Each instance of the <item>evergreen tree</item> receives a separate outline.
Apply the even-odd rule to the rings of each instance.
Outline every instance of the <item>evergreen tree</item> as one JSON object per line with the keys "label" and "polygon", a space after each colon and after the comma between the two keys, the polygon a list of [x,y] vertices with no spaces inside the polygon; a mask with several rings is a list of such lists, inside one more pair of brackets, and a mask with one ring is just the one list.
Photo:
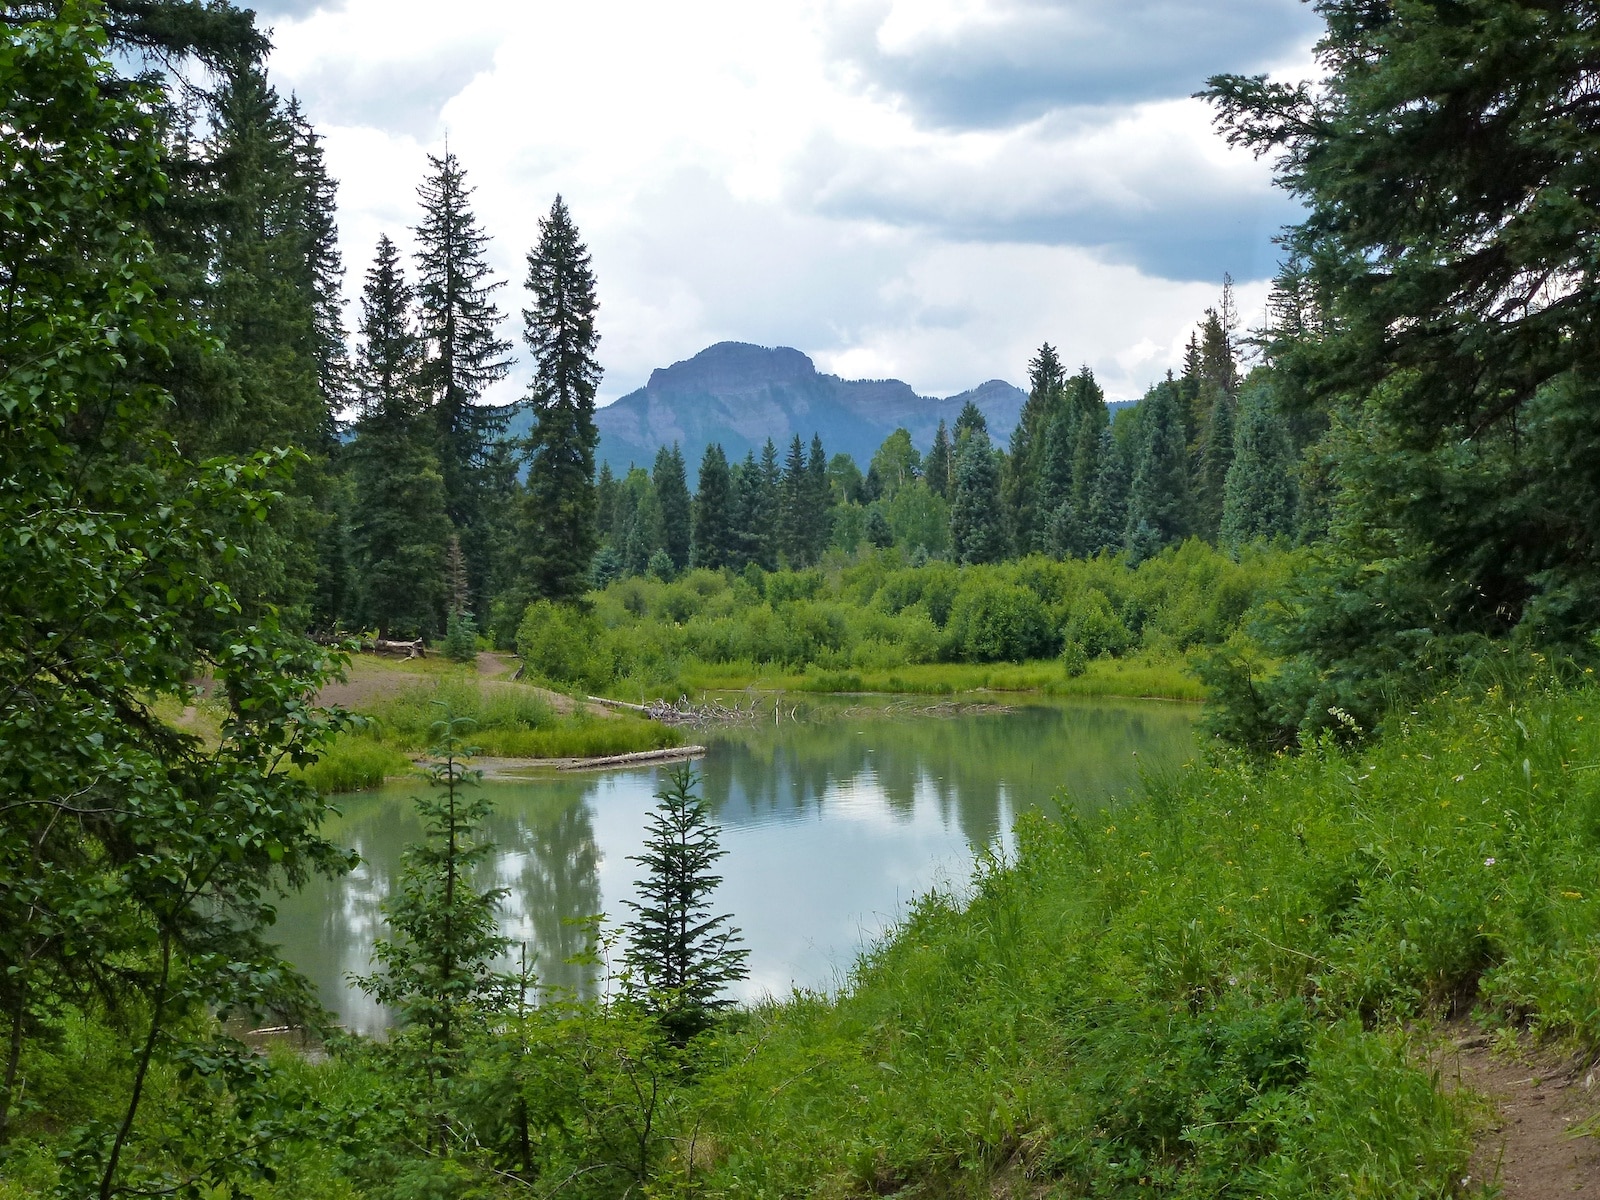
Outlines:
{"label": "evergreen tree", "polygon": [[732,523],[734,503],[729,469],[725,453],[719,443],[711,443],[705,450],[699,471],[697,489],[693,505],[693,561],[696,566],[717,569],[733,563],[735,550]]}
{"label": "evergreen tree", "polygon": [[764,443],[760,460],[759,494],[761,505],[759,519],[755,527],[760,533],[760,555],[754,559],[765,571],[777,570],[781,548],[781,525],[782,472],[779,467],[777,448],[770,436]]}
{"label": "evergreen tree", "polygon": [[1128,478],[1123,451],[1109,427],[1100,431],[1096,453],[1097,469],[1090,493],[1082,533],[1084,554],[1092,556],[1106,550],[1117,550],[1124,544],[1127,521],[1127,502]]}
{"label": "evergreen tree", "polygon": [[967,564],[999,562],[1007,550],[999,490],[999,473],[995,455],[985,429],[975,428],[959,439],[957,453],[955,493],[951,504],[950,535],[952,552],[960,563]]}
{"label": "evergreen tree", "polygon": [[1071,554],[1071,549],[1060,541],[1059,515],[1064,508],[1070,507],[1073,498],[1074,454],[1076,431],[1072,409],[1063,403],[1057,409],[1044,429],[1042,438],[1034,450],[1034,495],[1039,517],[1045,528],[1041,532],[1040,546],[1058,554]]}
{"label": "evergreen tree", "polygon": [[814,434],[806,466],[804,511],[806,518],[805,551],[807,566],[819,562],[828,545],[831,532],[832,491],[829,483],[827,458],[819,435]]}
{"label": "evergreen tree", "polygon": [[1158,547],[1181,541],[1191,530],[1189,467],[1181,392],[1171,378],[1155,387],[1140,403],[1143,414],[1128,501],[1128,536],[1131,551],[1137,542],[1146,557],[1151,546]]}
{"label": "evergreen tree", "polygon": [[1285,427],[1277,415],[1270,387],[1250,385],[1242,401],[1237,428],[1237,444],[1226,480],[1225,499],[1220,525],[1220,543],[1233,550],[1251,541],[1289,535],[1294,527],[1296,501],[1293,451]]}
{"label": "evergreen tree", "polygon": [[955,447],[959,450],[960,443],[965,436],[975,433],[982,433],[987,439],[988,431],[986,417],[973,401],[967,400],[957,417],[954,429]]}
{"label": "evergreen tree", "polygon": [[[687,484],[685,463],[680,449],[676,443],[670,448],[662,446],[658,451],[651,476],[661,513],[663,548],[673,563],[674,570],[680,571],[689,565],[693,538],[691,499]],[[702,480],[706,468],[702,465]]]}
{"label": "evergreen tree", "polygon": [[937,428],[932,446],[926,458],[924,466],[926,482],[931,491],[942,498],[947,498],[952,487],[953,452],[945,421],[941,418]]}
{"label": "evergreen tree", "polygon": [[194,251],[209,250],[204,282],[196,298],[212,333],[222,342],[224,371],[208,373],[219,382],[202,399],[179,436],[197,455],[245,455],[264,448],[297,448],[309,456],[297,466],[269,533],[239,575],[252,609],[270,604],[291,611],[294,621],[334,625],[339,614],[312,610],[317,591],[329,592],[323,535],[329,520],[320,510],[330,507],[326,463],[333,446],[333,417],[320,380],[317,275],[305,182],[299,179],[294,130],[277,95],[257,64],[234,64],[222,78],[206,148],[212,200],[203,209],[208,226]]}
{"label": "evergreen tree", "polygon": [[1214,400],[1201,432],[1195,477],[1195,532],[1213,542],[1217,540],[1223,516],[1225,483],[1234,457],[1235,400],[1231,392],[1212,387],[1208,389]]}
{"label": "evergreen tree", "polygon": [[498,933],[496,911],[507,889],[478,890],[472,877],[495,848],[481,832],[493,806],[475,786],[480,776],[466,765],[474,751],[464,741],[472,722],[444,709],[428,775],[433,788],[415,801],[426,840],[406,846],[398,888],[382,905],[390,933],[374,942],[372,958],[379,970],[356,981],[379,1002],[395,1012],[403,1034],[420,1039],[420,1063],[426,1077],[430,1110],[424,1114],[431,1144],[442,1154],[449,1144],[448,1108],[438,1094],[439,1084],[460,1072],[465,1040],[474,1029],[481,1029],[505,997],[506,981],[492,966],[509,942]]}
{"label": "evergreen tree", "polygon": [[635,987],[675,1041],[685,1042],[708,1025],[716,1012],[733,1003],[724,993],[727,986],[746,977],[748,950],[741,948],[739,932],[725,915],[711,916],[709,901],[721,878],[712,872],[717,861],[727,853],[720,848],[717,829],[707,818],[702,800],[693,793],[698,781],[691,767],[681,765],[670,773],[666,787],[656,794],[658,802],[647,829],[644,853],[629,859],[646,869],[646,877],[636,882],[640,902],[624,901],[636,914],[627,927],[629,941],[625,958]]}
{"label": "evergreen tree", "polygon": [[351,381],[342,289],[345,271],[338,243],[337,208],[337,184],[327,173],[321,140],[300,109],[297,98],[291,97],[286,113],[294,172],[300,191],[301,219],[300,224],[305,247],[303,289],[311,301],[312,348],[324,409],[332,418],[349,404]]}
{"label": "evergreen tree", "polygon": [[596,526],[599,539],[614,548],[616,543],[612,535],[615,524],[619,485],[609,462],[602,462],[596,484]]}
{"label": "evergreen tree", "polygon": [[355,381],[359,415],[349,457],[353,490],[352,543],[357,582],[355,618],[362,627],[376,628],[389,636],[431,635],[443,627],[446,594],[445,551],[451,534],[429,412],[419,382],[423,348],[412,321],[412,299],[394,243],[382,235],[364,285]]}
{"label": "evergreen tree", "polygon": [[797,433],[793,438],[785,464],[779,491],[779,516],[778,523],[779,549],[790,567],[806,566],[809,544],[809,517],[805,510],[808,500],[805,449]]}
{"label": "evergreen tree", "polygon": [[[529,396],[535,422],[527,441],[528,465],[521,528],[522,568],[535,597],[560,601],[581,596],[595,547],[594,451],[599,437],[594,422],[594,399],[602,371],[595,356],[599,339],[595,318],[598,305],[590,256],[559,194],[546,218],[541,218],[539,244],[529,253],[527,287],[534,303],[524,311],[525,337],[535,368]],[[682,532],[670,523],[681,514],[667,510],[667,498],[658,492],[666,538]]]}
{"label": "evergreen tree", "polygon": [[501,315],[493,297],[504,281],[494,281],[484,255],[489,241],[470,209],[471,192],[457,157],[447,150],[442,157],[428,156],[430,174],[418,191],[424,213],[417,228],[418,304],[425,353],[421,384],[434,413],[439,461],[445,487],[447,511],[466,553],[475,611],[486,611],[492,570],[492,513],[504,504],[510,481],[492,463],[491,445],[504,431],[508,413],[479,403],[485,390],[508,373],[510,344],[497,336]]}
{"label": "evergreen tree", "polygon": [[[1051,506],[1043,496],[1040,481],[1045,444],[1065,405],[1066,373],[1054,347],[1045,342],[1029,364],[1030,390],[1011,438],[1010,451],[1003,487],[1006,512],[1015,544],[1023,552],[1043,545],[1045,528],[1049,521]],[[1070,467],[1070,432],[1063,452]],[[1067,429],[1075,430],[1077,422],[1072,422]]]}
{"label": "evergreen tree", "polygon": [[648,473],[641,468],[630,468],[619,494],[619,520],[625,519],[625,527],[621,528],[621,547],[624,566],[628,574],[643,574],[656,551],[664,549],[660,505]]}

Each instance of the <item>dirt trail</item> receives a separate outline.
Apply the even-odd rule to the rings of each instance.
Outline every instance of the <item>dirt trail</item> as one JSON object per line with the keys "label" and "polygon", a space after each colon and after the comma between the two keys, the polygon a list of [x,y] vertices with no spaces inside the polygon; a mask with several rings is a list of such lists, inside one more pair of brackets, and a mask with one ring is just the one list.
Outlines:
{"label": "dirt trail", "polygon": [[1474,1181],[1499,1182],[1504,1200],[1600,1200],[1600,1138],[1571,1135],[1574,1128],[1600,1113],[1600,1066],[1543,1051],[1503,1055],[1490,1053],[1490,1038],[1462,1026],[1437,1059],[1445,1088],[1465,1087],[1492,1104],[1492,1117],[1480,1135],[1471,1170]]}

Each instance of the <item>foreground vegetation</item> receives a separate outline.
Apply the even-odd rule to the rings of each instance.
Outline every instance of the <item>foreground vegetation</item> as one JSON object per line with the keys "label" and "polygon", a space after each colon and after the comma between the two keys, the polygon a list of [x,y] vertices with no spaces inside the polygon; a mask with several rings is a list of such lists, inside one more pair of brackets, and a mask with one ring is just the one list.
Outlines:
{"label": "foreground vegetation", "polygon": [[[1150,782],[1145,797],[1021,828],[1015,862],[983,862],[967,895],[925,897],[898,932],[867,955],[839,998],[798,994],[734,1016],[709,1035],[678,1048],[625,1001],[546,993],[542,1009],[513,1003],[472,1029],[460,1079],[443,1095],[396,1049],[347,1040],[324,1062],[274,1057],[267,1108],[315,1112],[291,1123],[260,1196],[509,1196],[564,1183],[563,1195],[608,1196],[645,1182],[656,1195],[983,1195],[1022,1184],[1061,1196],[1452,1196],[1482,1190],[1464,1182],[1474,1129],[1469,1099],[1442,1095],[1426,1059],[1433,1023],[1452,1016],[1591,1045],[1599,1002],[1600,893],[1593,869],[1600,828],[1600,694],[1589,676],[1566,685],[1545,677],[1450,695],[1396,716],[1388,739],[1357,751],[1322,742],[1295,758],[1259,764],[1223,757]],[[78,1084],[99,1063],[127,1069],[113,1029],[126,1017],[87,1006],[54,1043],[29,1048],[27,1116],[6,1163],[7,1197],[38,1194],[56,1177],[60,1127],[92,1119],[106,1090]],[[140,1154],[169,1153],[178,1123],[215,1113],[218,1100],[169,1070],[141,1130]],[[443,1153],[413,1121],[444,1103],[452,1140]]]}
{"label": "foreground vegetation", "polygon": [[950,692],[979,689],[1040,691],[1062,695],[1123,695],[1199,699],[1200,685],[1186,670],[1188,654],[1226,643],[1252,611],[1280,587],[1297,559],[1285,551],[1256,547],[1232,557],[1196,539],[1131,567],[1123,555],[1061,561],[1040,555],[1002,565],[961,567],[941,560],[912,566],[895,549],[834,556],[824,567],[801,571],[692,571],[675,581],[631,577],[590,595],[588,607],[539,603],[530,607],[518,633],[518,647],[531,673],[549,683],[632,699],[747,686],[808,691]]}

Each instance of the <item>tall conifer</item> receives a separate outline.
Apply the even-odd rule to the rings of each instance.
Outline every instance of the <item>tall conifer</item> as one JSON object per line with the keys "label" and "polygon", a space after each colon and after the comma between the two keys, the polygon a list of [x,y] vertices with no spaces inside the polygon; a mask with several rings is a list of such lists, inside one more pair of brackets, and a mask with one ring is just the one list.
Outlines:
{"label": "tall conifer", "polygon": [[942,498],[948,498],[952,481],[953,453],[949,434],[945,421],[941,418],[938,425],[933,442],[924,464],[926,482],[931,491]]}
{"label": "tall conifer", "polygon": [[805,449],[797,433],[793,438],[785,462],[779,493],[778,534],[781,553],[791,567],[805,566],[808,544],[808,520],[805,510],[807,498]]}
{"label": "tall conifer", "polygon": [[537,596],[552,599],[573,599],[584,591],[588,566],[595,548],[594,451],[599,438],[594,422],[594,397],[602,374],[596,355],[599,339],[596,321],[598,303],[590,256],[562,199],[558,194],[547,217],[541,219],[539,244],[529,253],[527,285],[533,305],[523,311],[526,342],[532,354],[534,374],[529,397],[536,421],[528,439],[528,468],[520,537],[523,573]]}
{"label": "tall conifer", "polygon": [[693,506],[693,561],[695,566],[717,569],[732,563],[735,551],[732,522],[734,503],[730,473],[725,453],[720,444],[712,442],[705,450],[699,470],[698,484]]}
{"label": "tall conifer", "polygon": [[685,462],[680,447],[675,443],[671,448],[663,446],[658,451],[652,471],[652,479],[661,511],[663,547],[677,571],[689,566],[693,541],[691,499],[687,483]]}
{"label": "tall conifer", "polygon": [[1251,385],[1242,400],[1237,425],[1235,450],[1225,486],[1225,498],[1220,525],[1220,543],[1233,550],[1253,540],[1288,535],[1294,528],[1296,500],[1293,450],[1284,424],[1278,416],[1270,388]]}
{"label": "tall conifer", "polygon": [[985,429],[974,429],[961,438],[957,450],[956,485],[951,507],[951,548],[958,561],[965,564],[998,562],[1007,550],[999,487],[999,472],[995,454]]}
{"label": "tall conifer", "polygon": [[475,610],[486,611],[491,569],[493,510],[502,507],[510,481],[493,468],[490,446],[504,431],[508,414],[480,402],[486,389],[508,372],[510,344],[497,336],[501,315],[493,296],[505,282],[493,279],[484,255],[489,241],[470,208],[471,191],[457,157],[447,149],[443,157],[428,155],[430,173],[418,192],[424,212],[416,229],[420,329],[427,349],[421,378],[434,415],[439,459],[446,492],[448,513],[463,543]]}
{"label": "tall conifer", "polygon": [[412,298],[395,245],[382,235],[363,289],[359,344],[354,381],[359,414],[349,458],[353,490],[352,539],[357,578],[355,616],[359,625],[393,636],[431,635],[442,630],[446,586],[445,551],[451,532],[446,512],[443,478],[438,465],[427,407],[419,381],[423,349],[412,318]]}
{"label": "tall conifer", "polygon": [[1144,411],[1128,503],[1128,532],[1130,549],[1139,557],[1147,556],[1155,548],[1182,540],[1191,530],[1189,459],[1186,445],[1181,391],[1171,378],[1153,388],[1140,403]]}

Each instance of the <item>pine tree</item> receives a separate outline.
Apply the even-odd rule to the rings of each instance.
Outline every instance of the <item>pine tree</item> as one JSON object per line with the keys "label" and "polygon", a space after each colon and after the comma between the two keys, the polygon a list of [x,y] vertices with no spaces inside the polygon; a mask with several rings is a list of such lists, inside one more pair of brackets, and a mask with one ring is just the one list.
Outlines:
{"label": "pine tree", "polygon": [[693,532],[690,495],[687,484],[685,463],[679,446],[675,443],[671,448],[662,447],[658,450],[652,474],[652,480],[661,512],[663,548],[673,563],[674,570],[681,571],[690,564]]}
{"label": "pine tree", "polygon": [[630,468],[619,494],[619,518],[625,518],[626,524],[621,530],[621,549],[624,566],[628,574],[644,574],[655,552],[663,549],[662,521],[659,502],[649,475],[641,468]]}
{"label": "pine tree", "polygon": [[953,452],[945,421],[940,419],[933,442],[924,464],[926,482],[931,491],[942,498],[948,498],[952,486]]}
{"label": "pine tree", "polygon": [[[534,372],[529,401],[536,420],[527,440],[528,467],[520,531],[521,569],[535,597],[570,601],[583,592],[595,546],[594,452],[599,438],[594,422],[594,398],[602,372],[595,355],[599,339],[595,318],[598,305],[590,256],[559,194],[546,218],[541,218],[539,244],[529,253],[527,285],[533,305],[523,311],[525,340],[532,354]],[[669,522],[673,516],[662,503],[663,533],[669,537],[679,532]]]}
{"label": "pine tree", "polygon": [[1293,450],[1284,425],[1276,413],[1271,389],[1250,385],[1242,401],[1237,425],[1235,450],[1225,486],[1225,500],[1220,525],[1220,543],[1233,550],[1256,539],[1267,539],[1290,534],[1294,527],[1296,500]]}
{"label": "pine tree", "polygon": [[716,827],[708,820],[702,800],[693,793],[698,781],[691,767],[681,766],[669,775],[667,786],[656,794],[658,802],[647,829],[644,853],[628,859],[647,869],[646,877],[636,882],[640,901],[624,901],[636,914],[626,927],[629,938],[626,959],[635,988],[672,1037],[681,1044],[705,1029],[716,1012],[732,1004],[724,989],[746,977],[748,950],[741,948],[739,933],[726,916],[710,914],[710,897],[722,879],[712,872],[716,862],[727,853],[720,848]]}
{"label": "pine tree", "polygon": [[305,245],[305,277],[302,285],[312,304],[312,349],[325,410],[332,417],[349,404],[351,381],[342,289],[345,273],[338,242],[337,209],[337,184],[327,173],[321,140],[300,109],[297,98],[291,97],[286,114],[295,174],[301,193],[302,219],[300,223]]}
{"label": "pine tree", "polygon": [[395,636],[431,635],[442,628],[446,596],[445,551],[451,532],[445,509],[444,485],[434,449],[435,441],[419,379],[423,348],[411,320],[412,299],[394,243],[382,235],[364,285],[355,381],[359,415],[349,457],[353,488],[352,543],[357,581],[355,615],[358,624]]}
{"label": "pine tree", "polygon": [[445,485],[447,511],[467,555],[475,611],[486,611],[492,570],[492,513],[503,506],[510,481],[492,468],[490,446],[504,431],[507,413],[479,403],[486,389],[508,373],[510,344],[497,336],[501,314],[493,298],[504,282],[493,280],[485,256],[488,240],[470,209],[471,192],[457,157],[447,150],[442,157],[428,156],[430,174],[418,191],[424,214],[417,228],[418,305],[425,350],[422,383],[434,414],[439,462]]}
{"label": "pine tree", "polygon": [[731,521],[734,507],[730,474],[724,450],[719,443],[712,443],[706,447],[699,470],[698,484],[693,506],[693,561],[695,566],[718,569],[733,562],[735,548]]}
{"label": "pine tree", "polygon": [[951,548],[958,561],[965,564],[998,562],[1004,557],[1007,549],[999,489],[999,473],[993,449],[985,430],[979,428],[967,433],[959,440],[957,452],[956,483],[950,516]]}
{"label": "pine tree", "polygon": [[1143,415],[1128,502],[1128,532],[1130,551],[1134,550],[1136,541],[1143,554],[1135,555],[1135,561],[1149,553],[1151,548],[1179,542],[1191,531],[1189,459],[1185,435],[1181,392],[1171,378],[1155,387],[1140,403]]}

